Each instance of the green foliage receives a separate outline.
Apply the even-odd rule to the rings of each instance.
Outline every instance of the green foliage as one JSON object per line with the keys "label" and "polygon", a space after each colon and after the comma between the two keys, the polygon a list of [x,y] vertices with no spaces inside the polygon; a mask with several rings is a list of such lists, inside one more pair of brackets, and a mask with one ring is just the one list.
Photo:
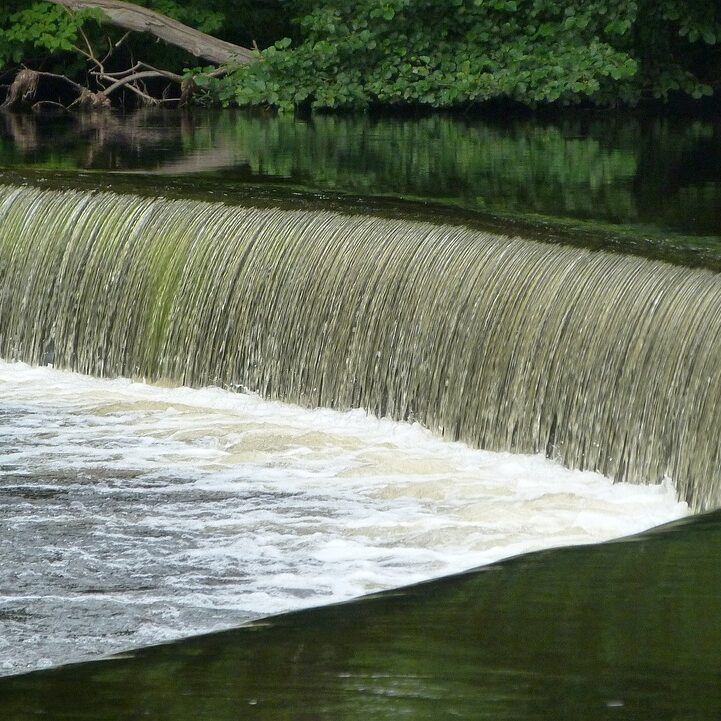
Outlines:
{"label": "green foliage", "polygon": [[99,21],[103,14],[97,10],[85,10],[75,13],[71,13],[59,6],[39,1],[30,3],[10,0],[0,12],[0,69],[7,64],[20,62],[24,59],[37,53],[74,52],[77,43],[79,28],[90,21]]}
{"label": "green foliage", "polygon": [[637,0],[359,0],[353,4],[342,0],[294,0],[302,41],[291,49],[287,39],[264,51],[261,63],[241,69],[212,87],[223,104],[269,104],[285,110],[307,102],[316,108],[363,108],[371,104],[452,107],[502,99],[533,106],[550,103],[571,104],[586,102],[602,105],[637,102],[647,96],[665,99],[677,90],[697,98],[712,92],[701,76],[716,62],[721,66],[721,56],[711,48],[721,36],[721,15],[714,0]]}
{"label": "green foliage", "polygon": [[[223,77],[209,77],[203,67],[187,70],[202,90],[195,99],[230,106],[269,105],[288,112],[301,105],[322,109],[363,109],[373,105],[443,108],[460,107],[501,100],[530,106],[588,104],[607,106],[635,104],[644,99],[666,100],[679,95],[701,98],[721,84],[721,7],[716,0],[361,0],[269,0],[259,5],[252,0],[136,0],[141,4],[209,33],[249,46],[256,40],[263,49],[258,63],[238,68]],[[107,48],[105,34],[116,40],[122,33],[107,25],[99,26],[100,12],[90,11],[74,14],[41,0],[5,0],[0,7],[0,68],[25,63],[35,67],[52,61],[68,72],[81,72],[79,30],[81,25],[91,41]],[[137,36],[128,41],[128,56],[177,71],[195,63],[181,50]],[[295,15],[295,31],[287,22]]]}

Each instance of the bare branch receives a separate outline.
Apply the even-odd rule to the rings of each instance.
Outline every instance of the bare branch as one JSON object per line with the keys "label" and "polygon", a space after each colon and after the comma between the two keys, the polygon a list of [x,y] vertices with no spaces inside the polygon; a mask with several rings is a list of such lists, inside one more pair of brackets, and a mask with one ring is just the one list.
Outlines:
{"label": "bare branch", "polygon": [[93,61],[98,62],[95,56],[94,51],[90,42],[86,34],[80,25],[78,26],[78,30],[85,43],[88,50],[88,57],[92,59]]}
{"label": "bare branch", "polygon": [[107,61],[112,55],[115,49],[110,38],[106,35],[106,40],[108,45],[108,49],[103,58],[99,61],[101,65],[104,65]]}
{"label": "bare branch", "polygon": [[[120,88],[146,78],[157,77],[163,77],[171,79],[177,82],[182,82],[183,77],[164,71],[149,71],[141,71],[124,77],[117,80],[103,91],[104,95],[109,95]],[[132,84],[129,88],[133,89]]]}
{"label": "bare branch", "polygon": [[125,76],[126,75],[131,74],[137,71],[143,67],[143,62],[137,62],[132,66],[124,70],[111,72],[109,71],[104,72],[96,71],[90,71],[90,75],[103,75],[107,79],[113,79]]}
{"label": "bare branch", "polygon": [[[119,48],[127,39],[132,33],[132,31],[128,31],[116,42],[114,46],[115,48]],[[110,42],[110,38],[108,38],[109,40]]]}
{"label": "bare branch", "polygon": [[85,87],[67,77],[68,76],[53,73],[45,71],[36,71],[38,76],[51,78],[63,81],[71,85],[80,92],[87,89]]}
{"label": "bare branch", "polygon": [[159,105],[166,102],[178,102],[179,98],[157,98],[150,95],[142,90],[134,84],[128,84],[127,88],[144,100],[145,104],[155,106]]}

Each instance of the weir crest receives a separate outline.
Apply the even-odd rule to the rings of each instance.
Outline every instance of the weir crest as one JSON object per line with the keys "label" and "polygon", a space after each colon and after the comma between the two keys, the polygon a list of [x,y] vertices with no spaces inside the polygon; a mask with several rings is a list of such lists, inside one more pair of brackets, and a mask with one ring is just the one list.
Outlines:
{"label": "weir crest", "polygon": [[499,236],[459,227],[334,213],[236,207],[197,201],[175,201],[126,195],[2,186],[0,190],[0,356],[103,376],[129,376],[198,386],[215,384],[307,406],[362,407],[377,415],[416,420],[440,435],[486,449],[546,454],[573,468],[596,470],[618,480],[648,484],[672,477],[681,496],[699,511],[721,504],[721,275],[632,257]]}

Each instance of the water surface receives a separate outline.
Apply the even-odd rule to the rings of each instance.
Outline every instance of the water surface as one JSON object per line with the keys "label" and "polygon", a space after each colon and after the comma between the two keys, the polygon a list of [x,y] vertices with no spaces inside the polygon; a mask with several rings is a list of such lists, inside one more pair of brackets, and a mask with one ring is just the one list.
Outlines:
{"label": "water surface", "polygon": [[41,118],[5,114],[0,125],[0,166],[95,172],[97,182],[106,182],[107,172],[153,174],[156,189],[185,177],[185,193],[212,192],[231,195],[239,189],[253,187],[262,194],[273,187],[315,193],[344,194],[346,200],[381,196],[419,201],[515,223],[524,218],[536,224],[551,221],[612,234],[631,230],[664,243],[672,254],[679,244],[718,258],[721,232],[721,119],[712,118],[647,117],[641,114],[584,113],[544,118],[391,118],[316,116],[309,120],[227,111],[195,111],[191,114],[143,111],[127,117],[109,114]]}
{"label": "water surface", "polygon": [[[711,719],[721,717],[721,571],[721,524],[717,512],[623,541],[529,554],[470,573],[336,606],[333,602],[475,566],[535,548],[599,541],[637,531],[685,514],[666,487],[627,487],[592,474],[572,472],[539,458],[485,453],[440,441],[416,426],[327,411],[306,411],[220,390],[169,390],[2,363],[0,367],[0,575],[0,675],[0,717],[8,719],[235,719],[501,719]],[[718,120],[581,115],[558,119],[410,119],[317,117],[310,120],[200,111],[188,116],[157,113],[39,118],[3,114],[0,125],[0,175],[4,181],[283,207],[320,208],[437,221],[647,255],[689,265],[721,269],[721,132]],[[217,629],[288,609],[306,609],[234,630],[128,652],[119,658],[26,673],[21,672]],[[703,407],[715,404],[719,390],[714,385],[698,396]],[[683,388],[667,388],[681,403]]]}
{"label": "water surface", "polygon": [[359,601],[275,618],[254,626],[146,650],[114,660],[0,680],[0,713],[18,721],[44,716],[59,720],[91,717],[99,721],[133,721],[141,716],[178,721],[196,719],[274,721],[279,718],[328,721],[465,720],[598,721],[675,719],[705,721],[721,716],[721,626],[717,621],[721,613],[721,523],[717,512],[620,542],[527,555],[462,576]]}

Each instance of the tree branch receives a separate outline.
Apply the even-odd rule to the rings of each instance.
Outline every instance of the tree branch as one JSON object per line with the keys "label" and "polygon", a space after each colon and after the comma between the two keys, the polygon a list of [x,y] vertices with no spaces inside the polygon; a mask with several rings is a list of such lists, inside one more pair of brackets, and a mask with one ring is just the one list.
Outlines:
{"label": "tree branch", "polygon": [[109,95],[113,92],[121,87],[145,78],[158,77],[164,77],[175,81],[181,83],[183,79],[182,77],[169,72],[163,71],[148,70],[146,71],[140,71],[116,80],[108,87],[102,91],[104,95]]}
{"label": "tree branch", "polygon": [[185,25],[173,19],[149,9],[119,0],[49,0],[49,2],[75,11],[83,9],[100,9],[107,17],[109,22],[127,30],[149,33],[200,58],[219,64],[249,64],[257,59],[256,54],[248,49],[219,39]]}
{"label": "tree branch", "polygon": [[71,85],[79,92],[87,89],[83,86],[64,75],[62,75],[45,71],[35,71],[38,76],[51,78],[63,81]]}

